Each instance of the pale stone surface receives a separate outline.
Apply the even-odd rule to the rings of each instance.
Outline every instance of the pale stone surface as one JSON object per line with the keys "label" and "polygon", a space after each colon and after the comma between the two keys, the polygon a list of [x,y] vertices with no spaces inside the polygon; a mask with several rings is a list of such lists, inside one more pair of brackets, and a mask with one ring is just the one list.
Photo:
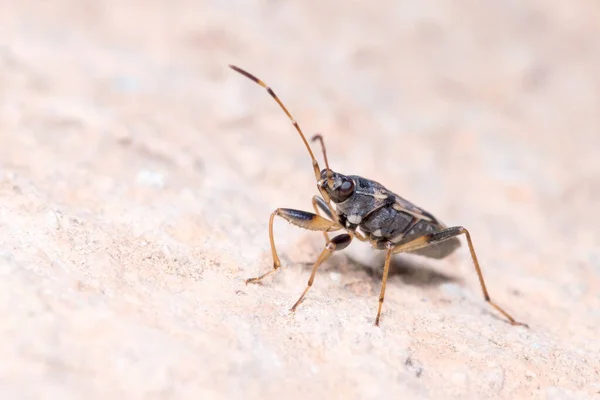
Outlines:
{"label": "pale stone surface", "polygon": [[[0,399],[301,398],[379,399],[388,398],[524,398],[593,399],[600,391],[600,132],[600,6],[595,2],[464,2],[438,1],[400,2],[249,2],[24,0],[0,2]],[[301,231],[278,220],[275,229],[284,269],[262,285],[244,286],[243,279],[270,269],[267,216],[278,206],[311,210],[310,197],[316,193],[307,153],[283,114],[261,88],[226,68],[228,62],[243,66],[273,86],[308,133],[324,133],[333,169],[376,179],[449,223],[470,228],[492,297],[532,328],[514,328],[484,304],[465,246],[445,261],[398,256],[390,276],[381,328],[373,327],[383,258],[359,242],[324,264],[306,300],[293,316],[287,311],[303,289],[312,263],[324,245],[321,234]]]}

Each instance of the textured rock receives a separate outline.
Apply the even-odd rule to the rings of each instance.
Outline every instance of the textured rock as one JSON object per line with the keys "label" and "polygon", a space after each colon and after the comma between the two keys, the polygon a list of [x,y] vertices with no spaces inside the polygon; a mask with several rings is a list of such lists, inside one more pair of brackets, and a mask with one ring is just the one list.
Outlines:
{"label": "textured rock", "polygon": [[[357,3],[319,2],[319,7],[288,2],[40,1],[4,2],[0,14],[0,284],[0,398],[263,398],[474,398],[592,398],[600,393],[600,212],[600,80],[599,7],[593,2],[456,2],[445,1]],[[445,261],[401,256],[393,261],[380,328],[373,327],[383,259],[360,242],[324,263],[308,296],[294,315],[287,311],[304,288],[313,262],[323,247],[323,236],[276,221],[276,241],[285,268],[261,285],[244,286],[243,280],[271,268],[267,217],[276,206],[311,210],[310,196],[316,194],[308,155],[283,114],[262,89],[225,67],[230,63],[244,67],[269,83],[286,103],[307,133],[323,132],[333,169],[373,178],[449,223],[470,228],[492,297],[531,328],[512,327],[485,305],[465,246]]]}

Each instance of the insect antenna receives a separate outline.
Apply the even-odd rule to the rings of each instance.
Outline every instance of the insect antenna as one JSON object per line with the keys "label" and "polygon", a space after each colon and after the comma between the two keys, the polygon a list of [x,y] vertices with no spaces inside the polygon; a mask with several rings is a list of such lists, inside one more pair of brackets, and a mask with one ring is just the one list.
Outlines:
{"label": "insect antenna", "polygon": [[324,145],[324,140],[321,134],[315,134],[311,139],[312,142],[319,141],[321,145],[323,155],[327,173],[327,182],[329,187],[333,189],[333,172],[330,168],[328,162],[328,161],[325,144]]}
{"label": "insect antenna", "polygon": [[302,131],[298,123],[284,105],[283,103],[269,86],[259,79],[248,72],[236,66],[230,64],[229,67],[235,71],[241,74],[266,89],[267,91],[274,99],[279,105],[288,117],[299,134],[307,149],[311,158],[316,180],[319,181],[320,177],[320,170],[319,165],[313,153],[311,148]]}

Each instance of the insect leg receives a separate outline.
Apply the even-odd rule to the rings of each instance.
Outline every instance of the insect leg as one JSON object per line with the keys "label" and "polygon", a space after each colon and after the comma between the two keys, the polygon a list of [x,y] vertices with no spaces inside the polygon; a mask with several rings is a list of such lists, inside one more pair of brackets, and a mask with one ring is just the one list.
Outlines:
{"label": "insect leg", "polygon": [[328,218],[334,221],[337,221],[337,219],[331,211],[328,206],[324,199],[320,197],[315,195],[312,200],[313,205],[315,208],[315,210],[317,210],[317,206],[322,211],[323,211]]}
{"label": "insect leg", "polygon": [[318,215],[300,210],[281,208],[277,208],[271,215],[269,223],[269,233],[273,262],[273,269],[264,274],[254,278],[247,279],[246,283],[258,282],[278,269],[282,265],[276,251],[273,232],[273,225],[275,216],[278,216],[299,227],[310,230],[327,232],[328,231],[335,231],[343,228],[335,222],[326,219]]}
{"label": "insect leg", "polygon": [[507,312],[497,304],[491,300],[485,284],[483,276],[474,248],[469,231],[466,228],[458,226],[459,227],[451,227],[439,232],[422,236],[415,239],[407,243],[394,247],[393,254],[414,250],[436,244],[445,241],[463,234],[466,236],[472,260],[474,264],[479,280],[485,301],[487,302],[500,313],[507,318],[512,325],[519,325],[527,327],[529,325],[517,321]]}
{"label": "insect leg", "polygon": [[356,238],[361,241],[365,242],[371,240],[363,234],[357,231],[354,232]]}
{"label": "insect leg", "polygon": [[[320,210],[330,219],[337,222],[337,218],[333,215],[328,206],[326,202],[320,197],[315,195],[312,199],[312,204],[314,209],[316,213],[320,215]],[[326,243],[329,242],[329,236],[327,232],[323,231]]]}
{"label": "insect leg", "polygon": [[378,308],[377,317],[376,315],[375,326],[379,326],[380,317],[383,303],[384,299],[387,281],[389,270],[391,257],[393,253],[393,245],[389,244],[387,248],[386,256],[382,280],[382,284],[380,292]]}
{"label": "insect leg", "polygon": [[301,302],[312,285],[314,281],[315,275],[317,270],[322,263],[331,256],[331,254],[337,250],[342,250],[348,246],[352,242],[352,237],[348,234],[340,234],[331,239],[326,245],[325,248],[320,255],[314,265],[306,288],[295,304],[291,307],[291,311],[294,311]]}

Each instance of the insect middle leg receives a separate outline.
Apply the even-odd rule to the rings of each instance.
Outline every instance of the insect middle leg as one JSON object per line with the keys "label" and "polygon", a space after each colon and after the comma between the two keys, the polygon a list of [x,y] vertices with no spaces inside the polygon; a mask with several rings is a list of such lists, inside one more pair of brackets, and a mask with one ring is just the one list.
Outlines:
{"label": "insect middle leg", "polygon": [[339,230],[342,228],[337,222],[331,221],[318,215],[304,211],[284,208],[277,208],[271,215],[269,223],[269,235],[273,261],[273,269],[257,277],[248,279],[247,279],[245,284],[257,282],[276,271],[281,265],[281,263],[277,253],[274,241],[273,226],[275,216],[278,216],[299,227],[310,230],[328,232]]}
{"label": "insect middle leg", "polygon": [[336,236],[332,240],[328,241],[324,249],[313,266],[311,274],[306,288],[297,301],[291,308],[291,311],[294,311],[301,302],[312,285],[314,281],[315,275],[320,265],[332,255],[335,251],[344,249],[350,244],[352,240],[352,236],[348,234],[341,234]]}
{"label": "insect middle leg", "polygon": [[[517,321],[507,312],[490,298],[474,248],[469,231],[466,228],[458,226],[459,227],[451,227],[438,232],[421,236],[416,238],[409,242],[394,247],[389,255],[415,250],[440,243],[458,236],[464,234],[467,240],[472,260],[477,273],[485,301],[487,302],[507,319],[513,325],[519,325],[527,327],[529,325]],[[382,288],[378,313],[376,321],[378,322],[381,310],[381,306],[383,302],[383,296],[387,279],[387,271],[384,267],[384,275],[382,284]],[[389,270],[389,256],[386,261]]]}
{"label": "insect middle leg", "polygon": [[390,263],[391,257],[393,253],[394,248],[392,243],[387,245],[387,249],[385,261],[381,287],[378,306],[378,310],[375,322],[375,326],[379,326],[380,317],[386,289],[387,279],[389,272]]}

